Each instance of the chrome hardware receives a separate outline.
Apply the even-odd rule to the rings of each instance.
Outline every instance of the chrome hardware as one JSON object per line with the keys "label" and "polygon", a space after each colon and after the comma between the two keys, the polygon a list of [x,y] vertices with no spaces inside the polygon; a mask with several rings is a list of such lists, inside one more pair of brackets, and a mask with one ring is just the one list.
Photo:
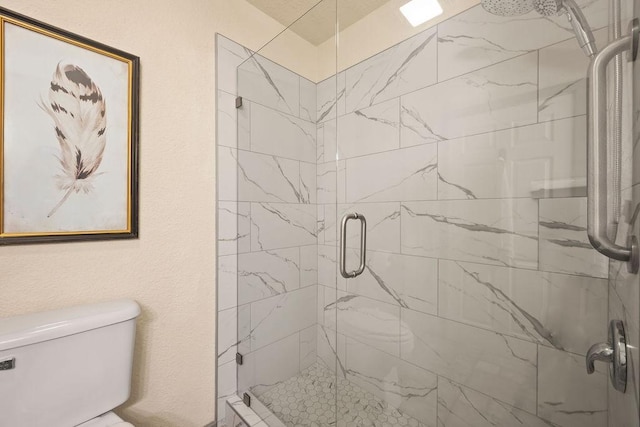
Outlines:
{"label": "chrome hardware", "polygon": [[9,358],[11,359],[0,360],[0,371],[2,371],[11,370],[15,368],[15,358]]}
{"label": "chrome hardware", "polygon": [[[353,278],[363,273],[366,265],[366,219],[363,215],[356,213],[348,213],[342,217],[340,239],[340,273],[345,278]],[[346,272],[346,236],[347,222],[352,219],[356,219],[360,220],[361,224],[360,258],[360,264],[357,270],[350,272]]]}
{"label": "chrome hardware", "polygon": [[640,34],[640,22],[638,18],[634,18],[629,24],[629,31],[631,39],[631,46],[629,51],[627,54],[627,58],[629,62],[635,61],[637,57],[639,44]]}
{"label": "chrome hardware", "polygon": [[242,107],[243,105],[243,98],[241,96],[237,96],[235,100],[235,108],[237,109]]}
{"label": "chrome hardware", "polygon": [[609,363],[610,378],[614,388],[623,393],[626,391],[627,376],[627,350],[626,339],[623,322],[619,320],[613,320],[610,322],[608,342],[595,344],[588,351],[586,358],[586,366],[588,375],[595,372],[595,361],[601,361]]}
{"label": "chrome hardware", "polygon": [[240,353],[236,353],[236,361],[237,365],[243,365],[243,355]]}
{"label": "chrome hardware", "polygon": [[628,262],[628,270],[632,273],[638,273],[639,255],[637,241],[634,237],[629,240],[631,246],[625,247],[621,246],[612,241],[607,234],[607,154],[608,150],[607,131],[607,93],[606,70],[608,63],[617,55],[627,50],[631,51],[630,58],[634,58],[636,54],[639,34],[638,25],[638,20],[634,19],[631,24],[631,34],[613,41],[592,58],[589,66],[588,77],[588,118],[587,158],[588,218],[588,236],[593,247],[604,255],[616,260]]}

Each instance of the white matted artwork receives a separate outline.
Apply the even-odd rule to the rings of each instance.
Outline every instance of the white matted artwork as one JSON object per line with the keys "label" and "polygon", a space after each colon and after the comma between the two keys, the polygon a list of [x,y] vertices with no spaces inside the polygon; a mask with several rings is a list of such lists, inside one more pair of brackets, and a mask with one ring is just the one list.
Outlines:
{"label": "white matted artwork", "polygon": [[2,55],[2,179],[1,198],[2,202],[0,244],[138,237],[137,202],[137,142],[139,58],[0,8]]}

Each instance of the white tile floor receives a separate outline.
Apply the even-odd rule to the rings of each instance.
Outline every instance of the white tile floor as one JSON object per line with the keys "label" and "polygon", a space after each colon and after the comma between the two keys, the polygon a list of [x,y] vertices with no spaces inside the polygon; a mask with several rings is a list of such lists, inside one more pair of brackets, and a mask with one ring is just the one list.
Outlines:
{"label": "white tile floor", "polygon": [[[345,379],[339,379],[337,390],[335,384],[336,376],[321,364],[315,364],[293,377],[273,387],[260,395],[259,400],[266,406],[288,427],[308,426],[315,427],[335,426],[340,427],[374,426],[378,427],[389,426],[403,426],[422,427],[426,425],[404,414],[377,397]],[[337,424],[335,415],[336,397],[337,397],[339,414]]]}

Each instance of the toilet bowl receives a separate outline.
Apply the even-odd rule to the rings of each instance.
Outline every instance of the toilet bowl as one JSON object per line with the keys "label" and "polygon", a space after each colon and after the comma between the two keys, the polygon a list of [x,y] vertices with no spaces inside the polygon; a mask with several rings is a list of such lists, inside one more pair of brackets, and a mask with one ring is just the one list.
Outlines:
{"label": "toilet bowl", "polygon": [[124,421],[113,412],[108,412],[108,413],[88,421],[84,423],[77,426],[78,427],[135,427],[129,423]]}

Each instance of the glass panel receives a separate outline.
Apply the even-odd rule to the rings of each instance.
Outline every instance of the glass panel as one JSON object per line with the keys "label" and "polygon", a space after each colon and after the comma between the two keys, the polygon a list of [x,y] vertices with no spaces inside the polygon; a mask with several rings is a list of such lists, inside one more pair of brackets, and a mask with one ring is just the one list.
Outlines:
{"label": "glass panel", "polygon": [[[238,234],[244,236],[239,242],[237,266],[239,352],[243,355],[243,363],[237,367],[238,393],[241,397],[246,393],[251,399],[251,408],[269,425],[299,426],[312,419],[317,425],[336,425],[335,402],[335,330],[326,329],[318,308],[325,300],[325,288],[335,291],[336,272],[319,274],[318,266],[335,259],[335,237],[324,229],[325,211],[335,217],[335,173],[325,167],[324,145],[335,151],[335,129],[325,129],[324,125],[336,93],[335,79],[326,81],[325,76],[335,76],[335,0],[311,1],[311,9],[237,68],[237,89],[243,104],[238,110],[238,144],[234,160],[237,164]],[[271,10],[275,18],[286,20],[291,11]],[[269,11],[269,2],[256,2]],[[324,54],[322,62],[318,54],[320,48]]]}
{"label": "glass panel", "polygon": [[[594,375],[586,375],[583,358],[591,344],[607,341],[607,318],[622,318],[628,326],[632,361],[637,359],[639,329],[637,277],[625,274],[623,264],[612,263],[591,249],[586,233],[586,58],[565,15],[542,16],[535,11],[514,18],[491,14],[474,0],[442,1],[443,14],[414,28],[399,10],[408,0],[323,0],[257,53],[240,52],[250,57],[237,68],[237,90],[243,101],[238,111],[237,147],[228,149],[229,162],[237,165],[237,211],[238,351],[245,357],[238,369],[238,394],[249,393],[252,407],[268,425],[356,426],[360,425],[471,426],[495,425],[570,426],[637,425],[637,397],[607,390],[607,366],[599,364]],[[638,204],[638,180],[630,172],[635,155],[631,154],[632,86],[624,86],[622,199]],[[609,39],[609,0],[577,0],[600,49]],[[346,224],[344,243],[345,273],[356,271],[362,256],[360,218],[366,217],[366,265],[361,275],[345,278],[340,274],[341,221],[349,212],[359,215]],[[501,14],[514,6],[508,0],[489,0],[487,8]],[[630,227],[623,219],[638,218],[630,213],[621,219],[617,241],[624,241]],[[623,79],[630,85],[634,65],[626,64]],[[624,28],[633,11],[627,3],[622,10]],[[271,10],[272,16],[286,23],[292,19]]]}
{"label": "glass panel", "polygon": [[[507,17],[490,14],[477,2],[442,2],[443,16],[413,28],[398,10],[408,1],[379,1],[371,10],[363,11],[361,1],[339,0],[338,93],[343,93],[338,111],[336,147],[338,202],[335,224],[348,212],[367,217],[367,265],[362,275],[344,280],[338,273],[336,301],[324,308],[337,321],[338,375],[338,425],[512,426],[519,425],[603,426],[607,424],[607,370],[602,364],[593,376],[585,374],[584,355],[591,344],[606,341],[608,260],[591,249],[586,234],[586,99],[584,79],[589,61],[578,44],[566,15],[543,16],[534,11],[522,16]],[[578,1],[601,47],[608,40],[608,0]],[[346,242],[347,271],[357,268],[360,251],[360,232],[357,222],[350,222]],[[501,0],[503,12],[512,5]]]}

